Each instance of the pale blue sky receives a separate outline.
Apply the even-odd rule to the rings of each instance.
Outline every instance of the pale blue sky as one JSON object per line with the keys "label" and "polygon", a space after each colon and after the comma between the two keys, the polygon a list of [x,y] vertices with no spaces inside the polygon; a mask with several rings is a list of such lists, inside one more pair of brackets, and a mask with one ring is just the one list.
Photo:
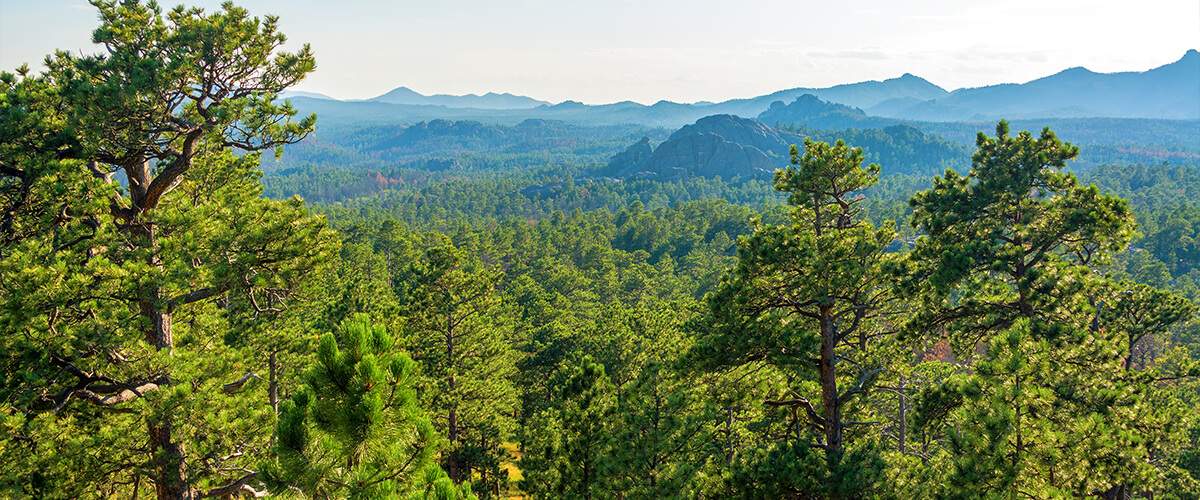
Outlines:
{"label": "pale blue sky", "polygon": [[[1187,49],[1200,47],[1200,1],[1196,0],[920,0],[916,1],[688,0],[649,2],[632,1],[530,0],[505,1],[241,0],[254,14],[276,13],[292,43],[311,42],[317,55],[318,70],[298,87],[343,98],[366,98],[403,84],[424,93],[512,92],[552,101],[571,99],[594,103],[628,99],[649,103],[662,99],[687,102],[750,96],[798,86],[821,86],[914,73],[948,89],[1004,82],[1022,82],[1077,65],[1100,71],[1143,70],[1177,60]],[[11,69],[24,62],[36,64],[53,49],[87,50],[96,15],[85,0],[0,0],[0,68]],[[201,0],[188,3],[214,7],[221,2]]]}

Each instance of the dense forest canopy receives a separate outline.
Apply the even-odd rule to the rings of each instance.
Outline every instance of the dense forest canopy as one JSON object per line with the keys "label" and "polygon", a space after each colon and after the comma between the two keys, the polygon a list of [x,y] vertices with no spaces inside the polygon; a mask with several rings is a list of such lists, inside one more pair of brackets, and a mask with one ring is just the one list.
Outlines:
{"label": "dense forest canopy", "polygon": [[[151,1],[92,0],[100,18],[94,55],[51,54],[42,71],[0,72],[0,496],[16,498],[178,498],[282,496],[324,498],[1058,498],[1196,498],[1200,488],[1200,169],[1188,133],[1196,122],[1081,118],[989,123],[893,123],[856,127],[864,112],[837,107],[837,128],[704,118],[677,132],[648,125],[446,120],[321,128],[322,114],[305,115],[281,96],[317,65],[308,45],[289,52],[275,16],[255,17],[241,7],[163,9]],[[779,168],[735,174],[724,162],[661,163],[674,142],[761,154]],[[774,106],[777,118],[803,111]],[[641,175],[657,164],[671,175]]]}

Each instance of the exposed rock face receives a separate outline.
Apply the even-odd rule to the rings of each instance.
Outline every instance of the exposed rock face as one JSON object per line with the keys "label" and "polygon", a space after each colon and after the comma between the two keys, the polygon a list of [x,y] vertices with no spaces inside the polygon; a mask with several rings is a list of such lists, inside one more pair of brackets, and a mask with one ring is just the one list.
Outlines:
{"label": "exposed rock face", "polygon": [[633,177],[638,175],[648,163],[651,157],[653,150],[649,143],[649,137],[643,137],[640,141],[630,146],[625,150],[612,157],[608,164],[607,175],[618,177]]}
{"label": "exposed rock face", "polygon": [[719,176],[729,178],[742,176],[767,177],[777,168],[785,164],[790,144],[801,141],[798,137],[775,130],[757,121],[729,115],[713,115],[699,120],[678,130],[653,150],[646,138],[612,158],[604,174],[615,177],[628,178],[640,177],[671,178],[694,176]]}
{"label": "exposed rock face", "polygon": [[785,163],[780,156],[771,155],[754,146],[733,141],[713,133],[695,133],[672,138],[661,145],[655,150],[650,162],[654,172],[660,177],[716,176],[727,177],[750,176],[769,176],[774,169],[780,167]]}
{"label": "exposed rock face", "polygon": [[752,146],[770,154],[787,154],[789,142],[776,130],[759,121],[739,117],[731,115],[715,115],[702,118],[693,124],[682,127],[670,136],[669,140],[702,133],[714,134],[737,144]]}

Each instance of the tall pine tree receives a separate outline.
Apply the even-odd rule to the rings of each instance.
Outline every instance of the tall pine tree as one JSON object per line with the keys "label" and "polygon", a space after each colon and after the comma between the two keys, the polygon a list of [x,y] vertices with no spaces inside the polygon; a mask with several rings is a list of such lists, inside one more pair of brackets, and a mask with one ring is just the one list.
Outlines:
{"label": "tall pine tree", "polygon": [[245,343],[227,344],[228,325],[270,321],[287,307],[312,270],[326,260],[336,244],[321,218],[310,216],[301,202],[263,200],[258,167],[259,152],[301,140],[313,127],[314,117],[295,120],[296,110],[275,101],[279,92],[301,80],[315,65],[308,47],[286,53],[276,17],[256,18],[229,3],[214,12],[180,7],[165,13],[154,3],[96,0],[101,24],[92,35],[100,50],[86,57],[61,53],[49,58],[45,75],[3,76],[6,95],[2,103],[4,208],[0,303],[5,310],[4,373],[3,397],[22,421],[17,431],[30,439],[4,452],[28,468],[31,479],[21,484],[24,494],[77,496],[85,489],[122,497],[151,488],[161,498],[183,498],[246,487],[253,456],[268,436],[260,431],[272,415],[268,400],[253,383],[268,359]]}
{"label": "tall pine tree", "polygon": [[[710,314],[693,354],[697,362],[712,368],[762,364],[777,369],[790,384],[777,388],[775,397],[764,404],[787,409],[794,417],[782,448],[817,448],[824,452],[825,464],[818,477],[796,479],[795,493],[817,489],[831,496],[868,494],[875,486],[876,459],[848,451],[855,437],[867,437],[862,401],[886,367],[887,360],[879,346],[889,331],[884,321],[893,301],[886,266],[894,257],[886,252],[896,233],[888,227],[876,228],[866,221],[860,208],[861,192],[878,180],[879,165],[864,165],[863,151],[840,142],[832,145],[806,139],[803,154],[792,148],[792,167],[776,171],[775,188],[789,194],[790,220],[782,225],[756,225],[754,233],[739,243],[737,267],[709,298]],[[752,481],[742,486],[755,488]]]}
{"label": "tall pine tree", "polygon": [[406,319],[406,342],[414,356],[423,366],[423,403],[434,415],[436,428],[448,438],[449,444],[442,457],[444,469],[457,483],[475,477],[481,492],[498,493],[505,479],[500,463],[508,457],[502,446],[514,430],[518,394],[513,385],[518,355],[514,347],[513,321],[497,290],[501,275],[498,270],[470,258],[447,242],[430,248],[404,274],[400,295]]}
{"label": "tall pine tree", "polygon": [[1079,151],[1046,129],[1038,136],[1025,132],[1010,136],[1007,123],[1001,121],[993,138],[979,133],[971,170],[965,176],[950,170],[912,200],[914,225],[927,235],[919,239],[913,253],[913,284],[931,299],[914,318],[913,327],[936,336],[947,335],[957,347],[957,353],[972,366],[970,372],[950,379],[942,393],[941,413],[953,423],[948,436],[953,467],[941,486],[958,495],[1078,495],[1118,494],[1137,482],[1142,488],[1153,474],[1150,455],[1135,415],[1152,413],[1149,397],[1155,390],[1148,380],[1126,375],[1127,363],[1142,333],[1118,322],[1113,308],[1121,308],[1119,294],[1099,293],[1106,280],[1093,270],[1128,243],[1135,226],[1126,202],[1102,193],[1094,186],[1083,186],[1063,168]]}

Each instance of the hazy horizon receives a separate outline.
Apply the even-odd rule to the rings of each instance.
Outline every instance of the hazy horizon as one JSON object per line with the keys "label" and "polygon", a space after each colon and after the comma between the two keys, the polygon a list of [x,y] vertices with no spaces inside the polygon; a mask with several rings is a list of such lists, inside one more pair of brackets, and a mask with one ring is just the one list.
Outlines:
{"label": "hazy horizon", "polygon": [[[602,103],[631,100],[648,104],[661,100],[681,102],[715,101],[759,95],[782,89],[889,79],[910,72],[946,89],[1025,82],[1080,65],[1096,72],[1142,71],[1178,60],[1189,49],[1200,47],[1200,3],[1184,0],[1159,1],[1151,8],[1118,3],[1070,1],[1047,5],[1025,0],[1002,4],[927,0],[908,5],[869,1],[852,6],[808,5],[773,0],[756,2],[756,9],[713,2],[665,2],[641,7],[628,0],[601,6],[578,2],[528,1],[502,6],[476,1],[431,5],[421,2],[352,1],[329,4],[313,1],[263,0],[245,4],[253,15],[277,14],[292,47],[309,42],[317,55],[318,70],[296,88],[341,99],[368,99],[402,85],[425,94],[513,93],[553,102],[568,100]],[[93,8],[83,0],[0,1],[0,69],[11,70],[25,62],[36,66],[52,50],[91,51],[89,34],[98,22]],[[206,0],[187,3],[216,9],[218,1]]]}

